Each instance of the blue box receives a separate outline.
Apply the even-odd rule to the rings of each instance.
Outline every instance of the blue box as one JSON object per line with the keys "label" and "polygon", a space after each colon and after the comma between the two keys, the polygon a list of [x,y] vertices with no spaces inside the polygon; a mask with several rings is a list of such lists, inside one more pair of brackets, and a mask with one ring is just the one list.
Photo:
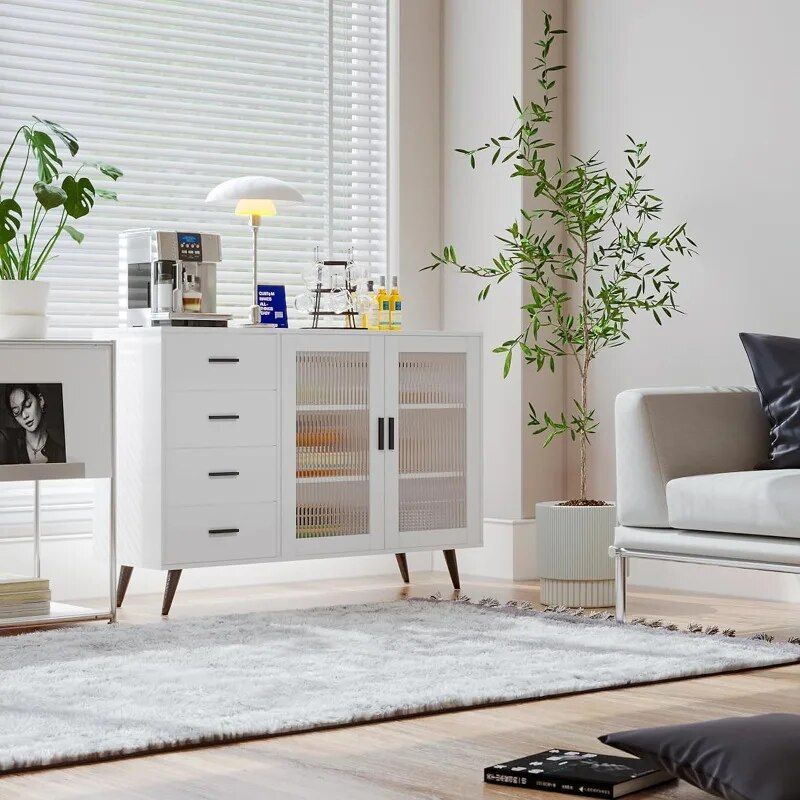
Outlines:
{"label": "blue box", "polygon": [[258,303],[261,310],[260,323],[269,327],[288,328],[286,296],[285,285],[264,285],[258,284]]}

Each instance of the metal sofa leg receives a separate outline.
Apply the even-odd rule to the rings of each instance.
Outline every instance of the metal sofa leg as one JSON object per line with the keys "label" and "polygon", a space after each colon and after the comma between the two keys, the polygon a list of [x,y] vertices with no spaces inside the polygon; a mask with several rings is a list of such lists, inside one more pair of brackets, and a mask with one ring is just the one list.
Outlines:
{"label": "metal sofa leg", "polygon": [[626,619],[627,589],[626,585],[627,573],[626,564],[627,558],[614,548],[615,570],[615,618],[617,623],[624,623]]}

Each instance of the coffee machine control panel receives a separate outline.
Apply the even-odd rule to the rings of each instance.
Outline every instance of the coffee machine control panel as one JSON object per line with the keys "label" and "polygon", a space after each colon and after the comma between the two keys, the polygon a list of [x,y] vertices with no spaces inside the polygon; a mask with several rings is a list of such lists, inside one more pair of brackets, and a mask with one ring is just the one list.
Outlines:
{"label": "coffee machine control panel", "polygon": [[196,262],[203,262],[203,258],[202,235],[198,233],[177,232],[178,260]]}

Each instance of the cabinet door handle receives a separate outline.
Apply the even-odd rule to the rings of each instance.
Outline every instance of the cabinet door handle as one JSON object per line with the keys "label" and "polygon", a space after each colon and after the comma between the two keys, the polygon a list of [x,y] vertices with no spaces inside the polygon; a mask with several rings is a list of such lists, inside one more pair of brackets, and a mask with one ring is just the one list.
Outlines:
{"label": "cabinet door handle", "polygon": [[208,473],[208,478],[225,477],[237,477],[240,473],[237,471],[212,471]]}
{"label": "cabinet door handle", "polygon": [[235,536],[240,532],[240,528],[218,528],[214,529],[208,529],[208,535],[213,537],[216,536]]}
{"label": "cabinet door handle", "polygon": [[395,446],[395,418],[389,416],[388,421],[388,450],[394,450]]}
{"label": "cabinet door handle", "polygon": [[384,418],[379,416],[378,421],[378,450],[384,450]]}
{"label": "cabinet door handle", "polygon": [[212,421],[221,420],[239,420],[240,416],[237,414],[209,414],[208,419]]}
{"label": "cabinet door handle", "polygon": [[237,357],[208,357],[208,363],[216,364],[221,363],[239,363],[240,359]]}

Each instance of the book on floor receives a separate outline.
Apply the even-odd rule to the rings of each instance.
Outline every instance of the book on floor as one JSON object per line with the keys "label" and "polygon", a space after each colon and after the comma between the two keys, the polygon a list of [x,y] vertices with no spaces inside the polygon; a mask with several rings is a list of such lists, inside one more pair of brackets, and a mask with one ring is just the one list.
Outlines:
{"label": "book on floor", "polygon": [[505,762],[484,769],[484,782],[589,797],[601,797],[616,798],[671,780],[671,776],[652,762],[642,759],[604,755],[573,750],[551,749],[527,757]]}

